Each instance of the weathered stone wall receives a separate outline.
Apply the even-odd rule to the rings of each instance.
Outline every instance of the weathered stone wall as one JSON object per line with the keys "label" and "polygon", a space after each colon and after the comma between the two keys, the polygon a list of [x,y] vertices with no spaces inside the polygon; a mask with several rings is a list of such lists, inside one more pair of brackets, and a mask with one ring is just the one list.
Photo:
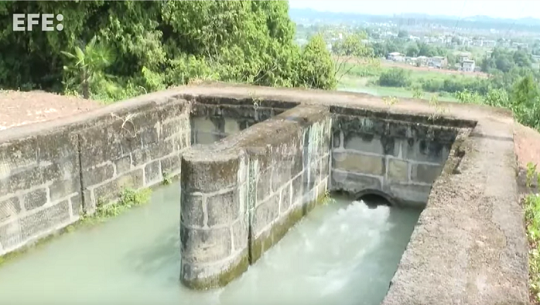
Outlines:
{"label": "weathered stone wall", "polygon": [[287,109],[294,107],[296,104],[290,103],[286,103],[246,100],[236,100],[232,101],[227,99],[219,100],[209,98],[197,100],[192,109],[191,118],[192,144],[209,144],[222,139],[281,113]]}
{"label": "weathered stone wall", "polygon": [[182,156],[181,240],[182,246],[182,260],[181,279],[189,287],[200,289],[225,285],[243,272],[284,235],[291,226],[310,210],[321,196],[325,194],[329,172],[329,154],[331,119],[326,108],[318,107],[299,106],[245,130],[218,143],[202,146],[194,146]]}
{"label": "weathered stone wall", "polygon": [[119,115],[115,113],[95,126],[79,131],[82,186],[84,201],[84,208],[86,212],[91,212],[101,203],[108,203],[116,200],[122,189],[129,188],[137,189],[155,185],[163,181],[165,176],[173,177],[180,174],[180,155],[183,150],[190,146],[191,137],[190,133],[189,108],[183,100],[173,100],[159,105],[151,104],[141,107]]}
{"label": "weathered stone wall", "polygon": [[164,175],[177,175],[180,171],[180,152],[190,144],[189,106],[185,100],[152,94],[106,107],[97,111],[71,118],[15,128],[0,132],[0,255],[13,251],[32,241],[45,236],[78,220],[82,212],[93,213],[99,202],[106,203],[116,200],[122,188],[131,187],[136,189],[154,185],[162,181]]}
{"label": "weathered stone wall", "polygon": [[332,168],[331,189],[349,192],[360,196],[367,193],[375,193],[386,196],[394,205],[424,207],[427,202],[432,185],[436,178],[440,175],[458,131],[456,128],[430,125],[408,121],[399,121],[388,119],[358,116],[350,116],[341,114],[336,116],[333,129]]}

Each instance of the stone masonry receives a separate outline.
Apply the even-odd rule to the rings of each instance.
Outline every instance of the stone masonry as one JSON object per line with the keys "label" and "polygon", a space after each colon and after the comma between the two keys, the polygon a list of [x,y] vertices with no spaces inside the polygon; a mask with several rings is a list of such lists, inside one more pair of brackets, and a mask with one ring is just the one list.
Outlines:
{"label": "stone masonry", "polygon": [[263,253],[280,239],[292,225],[308,212],[325,192],[329,173],[329,154],[331,119],[327,109],[318,107],[297,107],[254,126],[215,144],[204,146],[194,146],[182,156],[182,201],[181,226],[182,260],[181,279],[189,288],[202,289],[223,286],[247,270],[248,265],[254,263]]}
{"label": "stone masonry", "polygon": [[354,194],[358,197],[368,193],[374,193],[385,196],[392,204],[403,206],[425,207],[434,181],[440,175],[458,131],[454,128],[420,124],[412,122],[377,119],[366,117],[338,115],[333,126],[333,134],[331,190],[341,190]]}
{"label": "stone masonry", "polygon": [[77,221],[82,213],[92,214],[99,204],[115,201],[124,187],[138,189],[155,185],[163,181],[163,175],[173,176],[180,174],[180,154],[190,143],[189,106],[185,100],[153,94],[72,118],[14,128],[0,132],[0,255],[8,253]]}

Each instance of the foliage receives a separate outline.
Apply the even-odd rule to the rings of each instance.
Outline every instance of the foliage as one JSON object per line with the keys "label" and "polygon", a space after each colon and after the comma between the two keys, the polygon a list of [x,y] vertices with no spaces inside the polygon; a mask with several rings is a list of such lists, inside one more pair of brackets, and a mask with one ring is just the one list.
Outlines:
{"label": "foliage", "polygon": [[375,56],[372,48],[366,46],[362,41],[366,37],[365,33],[353,33],[355,34],[346,35],[344,39],[340,39],[332,44],[332,51],[335,55],[335,68],[336,80],[339,81],[344,75],[348,74],[354,66],[349,63],[360,60],[364,62],[364,66],[371,66],[379,61],[374,61],[370,60]]}
{"label": "foliage", "polygon": [[382,73],[379,78],[378,84],[382,86],[395,87],[405,87],[409,86],[411,82],[410,77],[411,72],[408,70],[397,68],[393,68],[389,70]]}
{"label": "foliage", "polygon": [[101,204],[96,210],[95,214],[89,217],[84,217],[85,222],[101,222],[111,217],[117,216],[124,211],[133,207],[142,205],[148,203],[152,192],[148,188],[137,190],[126,188],[120,194],[120,198],[117,202],[109,204]]}
{"label": "foliage", "polygon": [[312,38],[302,51],[298,66],[297,67],[297,72],[299,73],[297,86],[333,89],[337,84],[335,76],[335,68],[329,52],[326,47],[326,44],[321,35],[317,35]]}
{"label": "foliage", "polygon": [[[0,47],[3,51],[0,57],[0,86],[24,90],[37,89],[59,92],[77,92],[86,97],[108,101],[112,101],[177,85],[186,84],[195,79],[204,79],[287,87],[304,86],[329,89],[334,86],[335,70],[328,67],[331,57],[317,40],[302,49],[293,43],[295,27],[288,15],[288,3],[284,1],[108,1],[20,2],[0,2]],[[64,15],[64,30],[60,32],[12,32],[11,27],[11,14],[18,12],[37,12],[41,11],[60,12]],[[312,72],[320,68],[317,78]]]}
{"label": "foliage", "polygon": [[527,187],[531,190],[530,194],[526,196],[524,200],[525,218],[526,227],[529,244],[529,280],[532,297],[536,303],[540,303],[540,195],[532,192],[531,183],[532,178],[536,175],[538,178],[537,190],[540,185],[540,173],[536,172],[536,166],[531,163],[527,163]]}

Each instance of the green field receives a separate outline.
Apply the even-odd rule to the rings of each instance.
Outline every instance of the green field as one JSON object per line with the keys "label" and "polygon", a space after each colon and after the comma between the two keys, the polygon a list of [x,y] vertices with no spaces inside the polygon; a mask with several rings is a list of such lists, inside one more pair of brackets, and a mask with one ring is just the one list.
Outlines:
{"label": "green field", "polygon": [[[373,77],[356,77],[352,75],[347,75],[342,77],[338,85],[338,91],[360,92],[382,97],[389,96],[400,98],[412,98],[413,94],[412,90],[408,88],[386,87],[369,84],[369,82]],[[438,94],[438,100],[442,101],[454,102],[458,99],[447,93],[443,92]],[[429,100],[436,93],[423,92],[423,99]],[[430,73],[436,73],[435,71]]]}

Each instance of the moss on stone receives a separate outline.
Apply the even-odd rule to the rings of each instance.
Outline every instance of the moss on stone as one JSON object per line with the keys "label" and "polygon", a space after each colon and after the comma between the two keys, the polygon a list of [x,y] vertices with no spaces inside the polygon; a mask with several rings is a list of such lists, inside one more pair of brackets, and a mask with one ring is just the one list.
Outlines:
{"label": "moss on stone", "polygon": [[181,282],[187,287],[194,290],[205,290],[223,287],[225,286],[237,278],[247,270],[249,266],[249,259],[248,250],[246,249],[240,254],[240,258],[237,263],[230,266],[224,271],[214,276],[202,279],[188,280],[182,279]]}
{"label": "moss on stone", "polygon": [[251,264],[254,264],[263,254],[265,252],[282,239],[289,230],[290,229],[317,206],[323,204],[326,198],[326,194],[324,192],[318,195],[315,200],[310,201],[301,206],[296,207],[274,225],[270,230],[264,233],[252,242],[250,246],[251,256]]}

